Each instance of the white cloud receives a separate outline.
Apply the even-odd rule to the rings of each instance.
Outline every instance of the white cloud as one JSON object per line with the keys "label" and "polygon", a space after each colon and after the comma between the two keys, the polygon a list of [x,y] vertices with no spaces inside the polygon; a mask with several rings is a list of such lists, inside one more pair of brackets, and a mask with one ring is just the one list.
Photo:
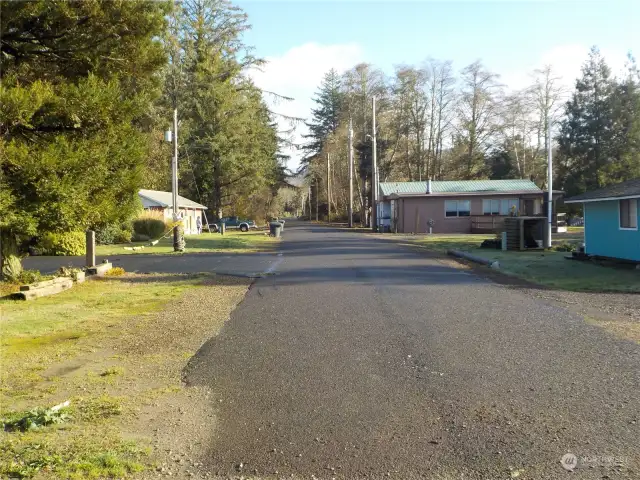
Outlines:
{"label": "white cloud", "polygon": [[[352,43],[345,44],[323,45],[316,43],[308,43],[291,48],[281,56],[266,57],[267,63],[260,71],[255,70],[251,72],[251,76],[258,87],[267,91],[294,98],[293,102],[276,101],[269,96],[265,96],[273,111],[294,117],[308,118],[311,110],[314,106],[313,97],[325,73],[334,68],[341,73],[362,61],[364,56],[362,48],[358,44]],[[302,142],[302,135],[308,133],[305,125],[298,125],[292,139],[296,143]],[[297,168],[300,156],[299,152],[291,150],[286,152],[293,157],[288,166],[293,169]],[[285,120],[279,118],[278,122],[282,131],[289,130],[292,126]]]}
{"label": "white cloud", "polygon": [[[532,84],[532,72],[547,65],[551,65],[557,77],[561,78],[560,83],[569,90],[573,89],[576,79],[581,76],[581,67],[587,59],[590,50],[589,46],[577,44],[568,44],[555,47],[543,53],[537,60],[532,62],[523,70],[505,72],[501,77],[501,82],[510,90],[519,90]],[[620,73],[624,67],[627,53],[606,48],[600,48],[601,53],[611,69],[614,76]]]}

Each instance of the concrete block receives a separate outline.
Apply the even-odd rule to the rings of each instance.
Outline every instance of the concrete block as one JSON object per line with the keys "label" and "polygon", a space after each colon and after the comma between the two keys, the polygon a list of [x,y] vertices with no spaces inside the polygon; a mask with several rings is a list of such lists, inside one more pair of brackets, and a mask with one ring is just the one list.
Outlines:
{"label": "concrete block", "polygon": [[20,291],[30,291],[38,289],[55,285],[59,283],[65,283],[70,278],[66,277],[56,277],[56,278],[49,280],[44,281],[31,284],[25,285],[20,286]]}
{"label": "concrete block", "polygon": [[86,272],[88,275],[103,276],[106,272],[112,268],[113,268],[113,265],[109,262],[92,267],[88,268]]}
{"label": "concrete block", "polygon": [[43,297],[56,294],[73,287],[73,280],[70,278],[59,278],[57,282],[29,290],[21,291],[15,294],[15,298],[26,300],[32,300]]}

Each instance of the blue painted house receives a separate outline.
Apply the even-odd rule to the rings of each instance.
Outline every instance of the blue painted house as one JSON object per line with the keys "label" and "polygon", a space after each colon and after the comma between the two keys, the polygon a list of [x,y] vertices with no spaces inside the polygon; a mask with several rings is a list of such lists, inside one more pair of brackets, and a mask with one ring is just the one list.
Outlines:
{"label": "blue painted house", "polygon": [[640,262],[640,231],[638,230],[639,218],[638,202],[640,198],[640,179],[636,179],[589,192],[566,199],[564,203],[582,203],[584,207],[585,231],[585,253],[592,255],[636,261]]}

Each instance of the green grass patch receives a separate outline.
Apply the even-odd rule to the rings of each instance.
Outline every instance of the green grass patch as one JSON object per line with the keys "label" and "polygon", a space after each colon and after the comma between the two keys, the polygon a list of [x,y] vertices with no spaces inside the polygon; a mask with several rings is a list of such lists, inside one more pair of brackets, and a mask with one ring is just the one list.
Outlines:
{"label": "green grass patch", "polygon": [[0,456],[0,476],[14,478],[47,477],[71,479],[122,478],[144,469],[144,462],[149,453],[147,449],[138,447],[134,442],[123,441],[115,432],[107,432],[98,437],[91,432],[77,427],[69,430],[65,436],[59,436],[56,427],[49,427],[44,431],[5,434],[0,445],[2,449]]}
{"label": "green grass patch", "polygon": [[453,249],[466,250],[478,248],[484,240],[497,238],[495,235],[475,234],[459,234],[455,235],[433,235],[410,237],[409,239],[410,243],[418,244],[432,250],[445,253],[447,249]]}
{"label": "green grass patch", "polygon": [[534,251],[526,252],[509,251],[505,252],[478,248],[474,253],[483,257],[498,260],[500,264],[500,271],[537,283],[554,288],[573,291],[628,292],[640,292],[640,277],[632,265],[605,265],[590,261],[569,260],[565,258],[568,254],[564,252]]}
{"label": "green grass patch", "polygon": [[[185,253],[197,253],[226,252],[245,253],[271,251],[280,240],[269,236],[262,231],[252,231],[244,233],[237,231],[228,231],[224,235],[213,233],[204,233],[200,235],[185,235],[186,246]],[[105,256],[117,254],[174,254],[172,237],[161,239],[156,246],[149,246],[149,242],[137,242],[125,244],[107,245],[100,245],[96,247],[96,255]],[[124,248],[138,247],[145,246],[142,250],[127,250]]]}
{"label": "green grass patch", "polygon": [[121,397],[112,397],[107,395],[103,395],[99,397],[81,398],[75,400],[73,408],[73,415],[78,420],[86,422],[93,422],[119,415],[123,412],[123,404],[125,399]]}
{"label": "green grass patch", "polygon": [[101,335],[111,332],[128,319],[140,319],[153,314],[178,297],[187,289],[201,282],[197,277],[176,277],[170,281],[132,282],[125,277],[85,282],[55,296],[45,297],[32,302],[5,300],[0,301],[0,327],[2,334],[0,341],[0,357],[3,367],[0,373],[0,395],[18,396],[28,392],[33,384],[40,380],[39,373],[49,365],[66,359],[97,342]]}
{"label": "green grass patch", "polygon": [[[471,252],[478,256],[492,260],[497,260],[500,264],[500,271],[539,284],[558,289],[576,291],[640,292],[640,276],[633,265],[603,264],[590,261],[585,262],[565,259],[567,252],[541,251],[506,251],[479,248],[483,240],[496,237],[492,235],[433,235],[408,239],[410,243],[416,244],[438,252],[444,252],[448,249],[456,249]],[[579,233],[572,232],[568,234],[558,234],[554,236],[554,242],[562,242],[581,241]]]}
{"label": "green grass patch", "polygon": [[[100,381],[90,382],[87,376],[63,378],[42,376],[47,370],[82,353],[88,354],[103,347],[104,341],[145,323],[170,302],[175,301],[187,290],[201,284],[202,276],[159,275],[155,276],[129,276],[85,282],[55,296],[45,297],[32,302],[0,300],[0,328],[2,335],[0,342],[0,408],[4,430],[0,434],[0,478],[27,478],[32,477],[81,479],[90,478],[122,478],[144,469],[149,463],[149,451],[121,438],[118,418],[133,413],[138,392],[125,390],[127,397],[105,394],[126,371],[120,366],[107,366],[90,374]],[[54,410],[50,407],[59,401],[50,398],[60,388],[72,401],[68,407]]]}
{"label": "green grass patch", "polygon": [[[217,326],[223,323],[232,307],[246,290],[249,281],[234,278],[210,277],[203,275],[128,275],[85,282],[57,295],[28,302],[0,299],[0,418],[3,424],[0,434],[0,478],[125,478],[152,467],[159,452],[151,450],[151,432],[146,423],[138,428],[136,419],[143,408],[155,414],[163,396],[174,395],[182,390],[180,373],[186,362],[185,348],[196,350],[203,339],[211,335],[211,329],[203,324],[210,320]],[[213,297],[213,309],[199,311],[190,317],[183,316],[183,303],[193,309]],[[183,333],[189,338],[184,345]]]}

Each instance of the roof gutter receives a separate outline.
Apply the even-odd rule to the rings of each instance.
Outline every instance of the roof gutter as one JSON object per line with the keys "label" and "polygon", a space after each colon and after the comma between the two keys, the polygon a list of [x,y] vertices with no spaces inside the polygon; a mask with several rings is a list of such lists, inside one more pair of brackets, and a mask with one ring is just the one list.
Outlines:
{"label": "roof gutter", "polygon": [[571,199],[564,200],[564,203],[570,204],[573,203],[588,203],[602,201],[624,200],[629,199],[636,199],[640,198],[640,194],[638,195],[625,196],[615,197],[604,197],[600,198],[582,199],[577,199],[573,200]]}
{"label": "roof gutter", "polygon": [[[390,198],[397,198],[437,196],[441,197],[462,196],[471,196],[494,195],[506,196],[521,195],[542,195],[548,193],[542,190],[536,191],[526,190],[524,191],[487,191],[465,192],[442,192],[420,193],[394,193],[384,196]],[[554,196],[561,196],[564,192],[554,190]]]}

